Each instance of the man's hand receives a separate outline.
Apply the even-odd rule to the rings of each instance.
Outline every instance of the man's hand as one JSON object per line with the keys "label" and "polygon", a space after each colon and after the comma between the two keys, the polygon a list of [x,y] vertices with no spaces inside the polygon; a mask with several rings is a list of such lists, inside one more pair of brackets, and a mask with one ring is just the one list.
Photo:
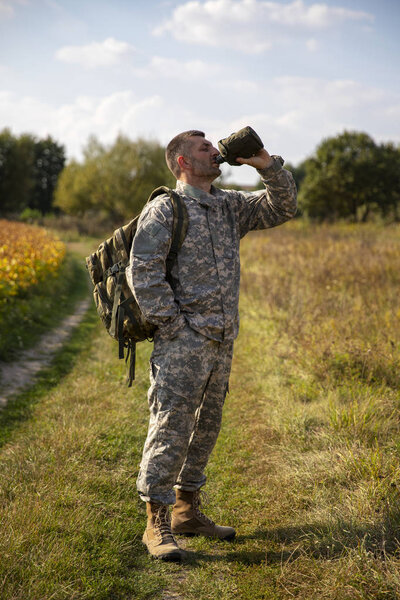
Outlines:
{"label": "man's hand", "polygon": [[266,148],[262,148],[256,155],[246,159],[244,158],[238,158],[236,159],[239,164],[246,164],[253,167],[257,169],[264,169],[270,167],[273,163],[273,159],[265,149]]}

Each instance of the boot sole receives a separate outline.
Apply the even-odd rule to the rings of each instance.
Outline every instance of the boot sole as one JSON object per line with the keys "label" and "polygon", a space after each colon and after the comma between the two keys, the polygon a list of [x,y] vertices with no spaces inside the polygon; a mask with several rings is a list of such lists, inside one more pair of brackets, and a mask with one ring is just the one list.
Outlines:
{"label": "boot sole", "polygon": [[181,562],[185,557],[185,553],[182,549],[178,548],[172,551],[165,554],[156,555],[151,553],[145,541],[142,538],[142,543],[149,555],[152,559],[165,561],[170,562]]}
{"label": "boot sole", "polygon": [[172,552],[167,554],[159,555],[155,555],[150,552],[147,547],[146,544],[143,543],[150,557],[155,560],[161,560],[167,562],[181,562],[184,558],[184,554],[180,551]]}
{"label": "boot sole", "polygon": [[158,560],[162,560],[164,562],[181,562],[184,558],[181,553],[173,553],[175,554],[171,554],[158,556],[151,555],[154,559]]}

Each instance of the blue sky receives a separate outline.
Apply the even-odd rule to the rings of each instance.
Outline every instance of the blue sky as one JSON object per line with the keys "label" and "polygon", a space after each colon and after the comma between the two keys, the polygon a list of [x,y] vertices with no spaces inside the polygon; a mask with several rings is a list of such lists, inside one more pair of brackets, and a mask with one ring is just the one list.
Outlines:
{"label": "blue sky", "polygon": [[[104,143],[112,143],[119,131],[134,139],[139,136],[157,139],[164,144],[178,132],[191,128],[202,129],[213,142],[245,125],[252,125],[262,138],[267,149],[295,164],[312,154],[321,139],[348,129],[368,132],[377,142],[388,141],[400,143],[400,80],[399,76],[400,40],[400,0],[275,0],[181,0],[177,1],[113,0],[0,0],[0,128],[9,127],[16,134],[28,132],[41,136],[49,134],[66,146],[68,157],[79,158],[90,134],[94,134]],[[244,166],[230,170],[231,178],[242,183],[254,182],[253,170]]]}

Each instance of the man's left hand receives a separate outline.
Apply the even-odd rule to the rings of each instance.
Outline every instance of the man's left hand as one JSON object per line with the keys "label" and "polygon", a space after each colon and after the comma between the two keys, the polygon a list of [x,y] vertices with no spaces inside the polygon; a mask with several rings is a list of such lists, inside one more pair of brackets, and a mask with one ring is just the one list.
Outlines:
{"label": "man's left hand", "polygon": [[273,159],[265,149],[266,148],[262,148],[257,154],[247,159],[243,158],[238,158],[236,159],[239,164],[246,164],[253,167],[257,169],[264,169],[270,167],[273,163]]}

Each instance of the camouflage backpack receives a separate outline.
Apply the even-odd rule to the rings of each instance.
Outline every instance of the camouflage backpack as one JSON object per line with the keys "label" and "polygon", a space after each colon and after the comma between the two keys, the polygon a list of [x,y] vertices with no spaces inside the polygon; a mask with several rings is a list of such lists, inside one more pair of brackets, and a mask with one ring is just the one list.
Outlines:
{"label": "camouflage backpack", "polygon": [[[112,236],[100,244],[96,252],[86,258],[86,265],[92,282],[94,286],[93,294],[98,313],[109,334],[119,342],[119,359],[124,358],[124,349],[127,348],[126,363],[130,359],[127,381],[129,388],[135,377],[135,365],[136,343],[147,339],[151,341],[156,327],[145,319],[127,283],[125,271],[130,259],[130,251],[137,227],[139,215],[126,225],[116,230]],[[175,192],[166,187],[162,186],[153,191],[149,198],[148,203],[159,195],[165,193],[169,195],[173,210],[173,224],[171,245],[166,262],[166,278],[171,284],[171,272],[179,250],[186,236],[188,221],[187,209],[181,197]]]}

